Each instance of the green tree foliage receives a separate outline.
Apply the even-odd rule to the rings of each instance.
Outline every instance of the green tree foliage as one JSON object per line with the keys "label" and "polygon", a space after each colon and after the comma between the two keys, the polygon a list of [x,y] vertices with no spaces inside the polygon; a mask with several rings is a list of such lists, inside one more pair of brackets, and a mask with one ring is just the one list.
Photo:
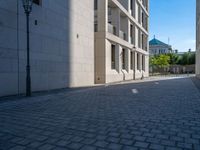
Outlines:
{"label": "green tree foliage", "polygon": [[169,66],[170,64],[170,56],[166,55],[156,55],[158,56],[154,56],[150,57],[150,66],[156,68],[154,67],[164,68]]}
{"label": "green tree foliage", "polygon": [[187,52],[188,53],[184,53],[181,57],[180,55],[179,58],[177,62],[177,64],[182,65],[191,65],[195,64],[195,56],[196,58],[195,53]]}
{"label": "green tree foliage", "polygon": [[169,64],[172,65],[173,65],[177,64],[179,60],[179,56],[177,54],[171,53],[166,55],[170,57],[170,59]]}

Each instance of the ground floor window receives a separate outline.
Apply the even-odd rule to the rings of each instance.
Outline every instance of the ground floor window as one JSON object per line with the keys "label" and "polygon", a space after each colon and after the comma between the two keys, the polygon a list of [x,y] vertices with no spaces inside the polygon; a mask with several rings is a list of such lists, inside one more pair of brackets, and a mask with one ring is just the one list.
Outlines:
{"label": "ground floor window", "polygon": [[125,51],[126,53],[125,49],[122,49],[122,69],[125,70],[126,69],[126,65],[125,62],[126,60],[125,55]]}
{"label": "ground floor window", "polygon": [[133,64],[133,52],[131,52],[130,55],[130,65],[132,71],[134,67]]}
{"label": "ground floor window", "polygon": [[115,45],[112,44],[111,47],[111,69],[116,69],[116,67],[115,62],[116,64],[115,55],[115,49],[116,49]]}
{"label": "ground floor window", "polygon": [[137,70],[140,70],[140,56],[138,52],[137,55]]}
{"label": "ground floor window", "polygon": [[145,56],[143,54],[142,59],[142,70],[145,71]]}

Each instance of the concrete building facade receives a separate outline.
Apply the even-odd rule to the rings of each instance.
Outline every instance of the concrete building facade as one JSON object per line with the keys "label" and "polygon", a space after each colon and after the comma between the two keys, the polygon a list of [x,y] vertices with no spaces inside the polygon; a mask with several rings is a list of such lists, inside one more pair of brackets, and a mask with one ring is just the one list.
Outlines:
{"label": "concrete building facade", "polygon": [[200,0],[196,0],[196,74],[199,78],[200,76]]}
{"label": "concrete building facade", "polygon": [[[78,0],[34,0],[33,8],[30,17],[30,52],[32,87],[32,91],[39,91],[56,89],[70,87],[94,85],[94,9],[93,11],[94,4],[94,0],[86,0],[82,1]],[[21,0],[2,0],[0,3],[0,76],[0,96],[11,95],[25,92],[26,72],[26,20]]]}
{"label": "concrete building facade", "polygon": [[155,38],[150,41],[149,42],[149,51],[150,55],[154,56],[153,55],[167,54],[172,53],[172,46],[163,42],[159,40],[154,37]]}
{"label": "concrete building facade", "polygon": [[[100,83],[107,83],[121,81],[125,80],[140,79],[144,77],[148,77],[149,73],[148,30],[148,21],[149,15],[148,11],[149,4],[148,0],[86,0],[82,1],[78,0],[61,0],[57,1],[43,0],[34,0],[33,8],[30,17],[30,58],[32,91],[45,91],[70,87],[89,86]],[[0,96],[13,95],[25,93],[26,89],[26,56],[27,52],[26,41],[26,20],[22,4],[22,0],[7,0],[5,1],[0,1],[0,90]]]}
{"label": "concrete building facade", "polygon": [[138,79],[149,76],[149,62],[148,39],[148,32],[149,4],[148,0],[95,0],[95,83],[107,83],[120,81],[127,80]]}

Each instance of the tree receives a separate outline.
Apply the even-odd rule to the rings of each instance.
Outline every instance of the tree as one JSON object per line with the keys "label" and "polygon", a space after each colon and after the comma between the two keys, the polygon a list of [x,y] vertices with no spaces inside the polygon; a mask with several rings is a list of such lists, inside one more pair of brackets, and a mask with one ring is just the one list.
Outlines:
{"label": "tree", "polygon": [[156,61],[156,65],[160,68],[161,68],[169,67],[170,57],[168,55],[164,55],[163,54],[159,55],[156,59],[158,59]]}
{"label": "tree", "polygon": [[178,64],[177,63],[179,59],[179,56],[177,54],[171,53],[166,55],[170,57],[170,59],[169,64],[172,65]]}
{"label": "tree", "polygon": [[195,53],[187,52],[185,53],[181,56],[179,58],[177,64],[182,65],[191,65],[195,64],[195,56],[196,58]]}
{"label": "tree", "polygon": [[150,59],[150,67],[152,70],[152,74],[155,70],[159,71],[160,69],[164,69],[168,67],[169,67],[170,57],[167,55],[158,55],[154,56],[151,56]]}

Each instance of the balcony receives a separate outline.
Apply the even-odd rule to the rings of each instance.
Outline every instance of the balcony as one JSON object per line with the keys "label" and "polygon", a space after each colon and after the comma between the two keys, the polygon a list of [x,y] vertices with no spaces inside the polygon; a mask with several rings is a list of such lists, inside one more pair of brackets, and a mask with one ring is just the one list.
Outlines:
{"label": "balcony", "polygon": [[112,34],[116,35],[116,27],[109,23],[108,24],[108,32]]}
{"label": "balcony", "polygon": [[134,44],[132,45],[136,44],[134,42],[134,38],[132,37],[130,37],[129,43]]}
{"label": "balcony", "polygon": [[126,34],[122,31],[120,29],[119,37],[124,40],[126,40]]}

